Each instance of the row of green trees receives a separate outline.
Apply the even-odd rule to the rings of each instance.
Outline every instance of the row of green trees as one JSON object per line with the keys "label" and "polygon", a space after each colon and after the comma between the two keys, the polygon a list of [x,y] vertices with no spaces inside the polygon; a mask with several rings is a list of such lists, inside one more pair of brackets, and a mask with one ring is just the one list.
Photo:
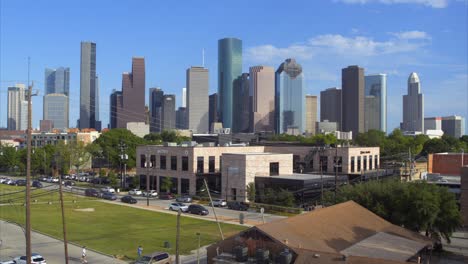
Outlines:
{"label": "row of green trees", "polygon": [[[113,129],[104,133],[92,143],[85,146],[83,142],[68,142],[66,145],[63,141],[59,141],[57,145],[49,145],[34,148],[31,155],[31,166],[33,174],[52,174],[52,167],[56,168],[56,163],[61,167],[61,171],[68,175],[69,170],[82,168],[85,164],[91,162],[91,158],[102,160],[101,164],[108,164],[111,169],[119,168],[122,163],[120,144],[124,144],[126,147],[124,151],[128,155],[128,159],[124,161],[127,165],[128,170],[136,166],[136,148],[138,145],[159,144],[163,142],[176,142],[189,141],[190,138],[181,136],[174,131],[165,131],[159,134],[156,133],[147,135],[143,138],[137,136],[125,129]],[[16,149],[15,147],[4,145],[0,146],[0,170],[24,174],[26,167],[26,149]]]}
{"label": "row of green trees", "polygon": [[295,142],[299,142],[303,144],[308,144],[316,146],[333,145],[340,143],[334,134],[317,134],[312,136],[294,135],[282,134],[278,134],[280,135],[275,135],[270,138],[270,140],[274,141]]}
{"label": "row of green trees", "polygon": [[430,139],[427,135],[405,136],[399,129],[395,129],[387,137],[384,132],[376,130],[370,130],[365,133],[361,133],[354,139],[354,144],[361,146],[380,146],[381,157],[393,157],[396,159],[401,156],[402,153],[406,153],[410,150],[413,155],[426,155],[431,153],[448,152],[459,152],[463,150],[468,153],[468,136],[465,135],[458,139],[447,135],[442,136],[442,138],[438,138]]}
{"label": "row of green trees", "polygon": [[325,204],[330,204],[339,203],[352,200],[388,221],[394,224],[407,228],[416,232],[423,232],[428,236],[440,241],[443,238],[449,242],[452,234],[462,223],[461,216],[456,201],[455,195],[446,188],[424,182],[401,182],[397,180],[389,180],[385,181],[374,181],[340,187],[335,201],[334,193],[330,192],[326,193],[325,198]]}

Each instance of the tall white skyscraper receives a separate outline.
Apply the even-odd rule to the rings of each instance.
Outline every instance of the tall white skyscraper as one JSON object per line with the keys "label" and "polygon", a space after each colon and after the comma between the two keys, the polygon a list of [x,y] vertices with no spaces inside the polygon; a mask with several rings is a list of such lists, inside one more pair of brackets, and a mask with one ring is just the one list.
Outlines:
{"label": "tall white skyscraper", "polygon": [[409,75],[408,81],[408,94],[403,96],[403,121],[401,124],[401,129],[404,131],[419,131],[424,133],[424,99],[423,95],[420,90],[420,80],[417,74],[414,72]]}
{"label": "tall white skyscraper", "polygon": [[209,76],[208,69],[201,67],[192,67],[187,70],[187,74],[186,78],[187,86],[187,119],[188,127],[186,128],[193,130],[194,133],[207,133],[209,130],[209,124],[208,126],[209,118],[208,114],[209,112],[208,92],[209,86]]}
{"label": "tall white skyscraper", "polygon": [[188,88],[182,88],[182,106],[180,107],[186,107],[186,95],[187,97],[186,93],[186,89]]}
{"label": "tall white skyscraper", "polygon": [[26,100],[25,93],[25,84],[17,84],[12,87],[8,87],[8,101],[7,126],[8,130],[23,130],[27,129],[27,110],[28,110],[27,106],[28,104]]}

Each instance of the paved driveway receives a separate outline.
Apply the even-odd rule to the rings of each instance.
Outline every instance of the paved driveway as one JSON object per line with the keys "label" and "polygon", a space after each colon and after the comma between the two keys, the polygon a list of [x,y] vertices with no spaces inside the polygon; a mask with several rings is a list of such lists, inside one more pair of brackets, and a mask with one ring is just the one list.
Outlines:
{"label": "paved driveway", "polygon": [[[0,246],[0,261],[10,260],[17,256],[25,254],[25,237],[21,227],[4,221],[0,221],[0,239],[2,243]],[[62,241],[50,237],[39,233],[33,232],[32,235],[32,249],[33,253],[38,253],[44,257],[48,264],[61,264],[65,263],[64,258],[64,246]],[[96,263],[111,264],[120,264],[127,263],[105,255],[89,250],[87,252],[87,259],[90,264]],[[81,251],[81,247],[70,244],[68,245],[69,259],[69,264],[80,263]]]}

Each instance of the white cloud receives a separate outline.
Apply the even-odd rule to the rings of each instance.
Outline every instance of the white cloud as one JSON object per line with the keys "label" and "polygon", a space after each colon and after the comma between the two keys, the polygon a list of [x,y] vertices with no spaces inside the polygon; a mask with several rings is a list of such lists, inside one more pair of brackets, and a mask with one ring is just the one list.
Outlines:
{"label": "white cloud", "polygon": [[443,8],[447,7],[448,3],[448,0],[334,0],[350,4],[364,4],[378,2],[376,3],[391,4],[418,4],[431,7],[434,8]]}
{"label": "white cloud", "polygon": [[393,37],[387,40],[381,41],[374,40],[373,38],[361,36],[348,37],[338,34],[330,34],[320,35],[310,38],[306,43],[293,44],[287,47],[277,47],[272,44],[256,46],[248,48],[246,53],[248,60],[261,63],[277,61],[292,57],[302,60],[309,59],[319,54],[330,54],[348,57],[367,57],[386,54],[390,54],[410,52],[418,49],[427,44],[426,39],[430,38],[427,33],[420,31],[408,31],[406,32],[392,33]]}
{"label": "white cloud", "polygon": [[406,40],[415,39],[430,39],[430,37],[426,32],[422,31],[412,30],[414,31],[408,31],[389,33],[400,39],[408,39]]}

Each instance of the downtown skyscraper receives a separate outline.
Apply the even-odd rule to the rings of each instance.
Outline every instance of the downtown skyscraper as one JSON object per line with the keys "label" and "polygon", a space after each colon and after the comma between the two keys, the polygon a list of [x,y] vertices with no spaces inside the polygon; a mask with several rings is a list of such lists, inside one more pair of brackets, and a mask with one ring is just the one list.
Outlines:
{"label": "downtown skyscraper", "polygon": [[235,38],[226,38],[218,40],[218,93],[219,101],[218,105],[219,109],[218,111],[220,120],[222,121],[224,127],[228,128],[232,128],[233,124],[233,110],[234,100],[233,96],[234,88],[234,81],[242,75],[242,40]]}
{"label": "downtown skyscraper", "polygon": [[275,76],[275,103],[276,117],[275,115],[276,130],[275,128],[277,134],[287,133],[288,134],[299,135],[305,132],[305,83],[301,65],[297,63],[295,59],[288,58],[282,63],[277,70]]}
{"label": "downtown skyscraper", "polygon": [[149,91],[150,116],[150,131],[153,132],[158,132],[156,133],[162,132],[163,126],[162,117],[163,119],[162,112],[163,100],[164,96],[164,92],[159,88],[150,88]]}
{"label": "downtown skyscraper", "polygon": [[386,74],[374,74],[365,76],[365,105],[364,109],[365,113],[365,131],[374,130],[379,130],[386,133],[387,113],[387,78]]}
{"label": "downtown skyscraper", "polygon": [[[194,133],[205,133],[209,132],[209,97],[208,93],[209,89],[209,70],[203,67],[190,67],[186,72],[186,88],[187,86],[186,95],[186,113],[187,117],[186,120],[187,124],[186,127]],[[184,118],[179,118],[180,120]]]}
{"label": "downtown skyscraper", "polygon": [[96,44],[92,42],[81,42],[81,49],[80,72],[80,117],[78,122],[78,126],[80,129],[89,128],[96,128],[96,111],[99,107],[96,105],[100,103],[96,100],[98,90],[96,86]]}
{"label": "downtown skyscraper", "polygon": [[424,98],[421,92],[420,87],[420,80],[416,72],[410,74],[408,80],[407,95],[403,95],[403,121],[401,124],[401,130],[410,132],[414,132],[418,131],[424,133]]}
{"label": "downtown skyscraper", "polygon": [[353,137],[354,138],[360,133],[364,133],[364,69],[357,66],[349,66],[346,68],[342,69],[342,121],[341,130],[345,132],[352,131]]}
{"label": "downtown skyscraper", "polygon": [[115,128],[126,128],[128,122],[146,122],[145,101],[145,61],[143,57],[132,57],[132,72],[126,72],[122,73],[122,90],[121,94],[115,92],[111,97],[111,110],[111,124],[115,124]]}
{"label": "downtown skyscraper", "polygon": [[336,126],[339,131],[342,121],[342,90],[335,87],[333,87],[320,92],[320,121],[322,122],[327,121],[336,123]]}
{"label": "downtown skyscraper", "polygon": [[7,120],[7,130],[26,130],[28,123],[27,117],[28,107],[28,102],[26,97],[25,84],[15,84],[17,85],[8,88],[8,103]]}
{"label": "downtown skyscraper", "polygon": [[69,127],[69,90],[70,72],[69,68],[60,67],[56,69],[45,68],[45,94],[43,98],[43,120],[48,120],[52,122],[52,128],[64,130]]}
{"label": "downtown skyscraper", "polygon": [[275,118],[275,71],[273,67],[263,66],[254,66],[249,68],[251,100],[251,113],[250,126],[251,132],[274,132],[275,124],[274,122]]}

